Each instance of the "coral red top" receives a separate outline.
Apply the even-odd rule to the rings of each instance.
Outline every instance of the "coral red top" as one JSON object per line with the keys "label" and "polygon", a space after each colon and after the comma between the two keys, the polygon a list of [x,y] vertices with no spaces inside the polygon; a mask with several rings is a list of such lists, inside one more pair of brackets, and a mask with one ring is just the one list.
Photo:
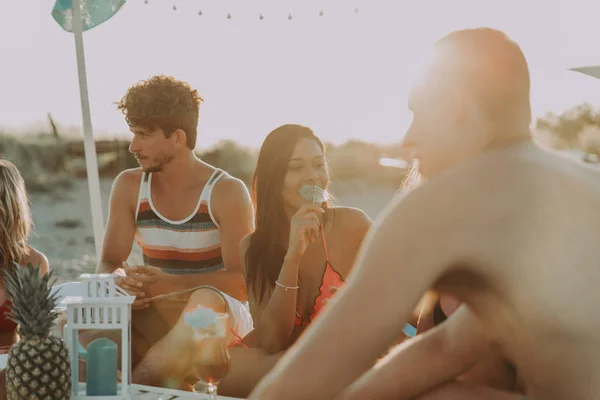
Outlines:
{"label": "coral red top", "polygon": [[[332,268],[329,258],[326,240],[322,224],[321,227],[322,239],[326,257],[326,265],[319,294],[314,302],[312,313],[310,314],[309,321],[304,321],[296,312],[295,325],[305,326],[309,324],[325,305],[327,300],[333,297],[334,293],[330,290],[332,287],[339,288],[344,284],[340,274]],[[238,346],[249,347],[243,343],[243,338],[239,337],[233,330],[231,332],[237,339],[232,342],[229,346],[231,347]]]}
{"label": "coral red top", "polygon": [[332,298],[334,293],[330,290],[332,287],[339,288],[344,284],[340,274],[332,268],[329,258],[326,240],[323,229],[323,225],[321,225],[322,238],[326,259],[326,265],[322,280],[319,294],[314,302],[313,309],[308,321],[305,321],[296,313],[295,325],[308,325],[321,310],[329,299]]}

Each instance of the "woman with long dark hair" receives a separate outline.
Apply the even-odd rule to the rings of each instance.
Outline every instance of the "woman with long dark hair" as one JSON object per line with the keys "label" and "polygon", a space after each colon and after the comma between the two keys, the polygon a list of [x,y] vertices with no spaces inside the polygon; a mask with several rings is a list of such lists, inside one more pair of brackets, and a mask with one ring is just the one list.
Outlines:
{"label": "woman with long dark hair", "polygon": [[[254,330],[243,339],[243,346],[252,348],[231,348],[231,370],[220,386],[220,394],[245,397],[310,324],[348,277],[364,237],[373,223],[363,211],[355,208],[336,206],[325,196],[319,196],[330,186],[325,146],[309,127],[289,124],[278,127],[267,136],[260,150],[252,185],[252,192],[255,211],[255,230],[243,239],[240,245],[240,252],[245,273],[250,309],[254,323]],[[313,194],[306,198],[306,188],[313,188]]]}
{"label": "woman with long dark hair", "polygon": [[284,350],[292,344],[345,280],[354,262],[356,255],[366,233],[373,223],[362,210],[346,207],[334,207],[327,198],[306,200],[301,192],[306,186],[328,190],[329,176],[324,145],[309,127],[298,125],[284,125],[269,133],[261,148],[252,184],[253,201],[255,208],[255,231],[242,240],[240,253],[243,257],[250,307],[254,322],[256,343],[270,354]]}

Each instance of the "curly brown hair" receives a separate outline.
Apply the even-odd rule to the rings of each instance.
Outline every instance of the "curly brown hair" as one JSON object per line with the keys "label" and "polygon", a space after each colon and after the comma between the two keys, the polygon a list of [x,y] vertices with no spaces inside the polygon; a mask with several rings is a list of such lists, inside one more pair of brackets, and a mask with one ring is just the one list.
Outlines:
{"label": "curly brown hair", "polygon": [[186,134],[188,147],[193,150],[196,145],[198,120],[200,104],[203,100],[195,90],[186,82],[180,81],[170,76],[158,75],[142,81],[129,88],[126,94],[117,104],[118,109],[123,113],[129,126],[137,126],[152,130],[157,128],[161,129],[167,138],[177,129],[182,129]]}

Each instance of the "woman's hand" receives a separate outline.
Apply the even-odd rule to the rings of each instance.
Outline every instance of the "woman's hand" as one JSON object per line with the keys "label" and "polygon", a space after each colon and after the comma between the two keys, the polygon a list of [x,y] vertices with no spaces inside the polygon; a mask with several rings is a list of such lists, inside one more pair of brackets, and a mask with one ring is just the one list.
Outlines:
{"label": "woman's hand", "polygon": [[311,243],[315,241],[319,234],[320,221],[318,215],[324,213],[324,210],[319,206],[311,204],[306,204],[301,206],[294,216],[292,217],[290,225],[290,234],[287,254],[292,256],[301,257]]}

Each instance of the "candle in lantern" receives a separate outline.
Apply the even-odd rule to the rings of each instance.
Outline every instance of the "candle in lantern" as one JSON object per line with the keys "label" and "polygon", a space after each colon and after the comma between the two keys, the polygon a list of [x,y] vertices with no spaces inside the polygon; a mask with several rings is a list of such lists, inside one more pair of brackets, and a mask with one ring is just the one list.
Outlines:
{"label": "candle in lantern", "polygon": [[113,396],[117,394],[117,368],[118,346],[113,342],[106,338],[100,338],[95,340],[88,345],[87,352],[86,379],[86,396]]}

